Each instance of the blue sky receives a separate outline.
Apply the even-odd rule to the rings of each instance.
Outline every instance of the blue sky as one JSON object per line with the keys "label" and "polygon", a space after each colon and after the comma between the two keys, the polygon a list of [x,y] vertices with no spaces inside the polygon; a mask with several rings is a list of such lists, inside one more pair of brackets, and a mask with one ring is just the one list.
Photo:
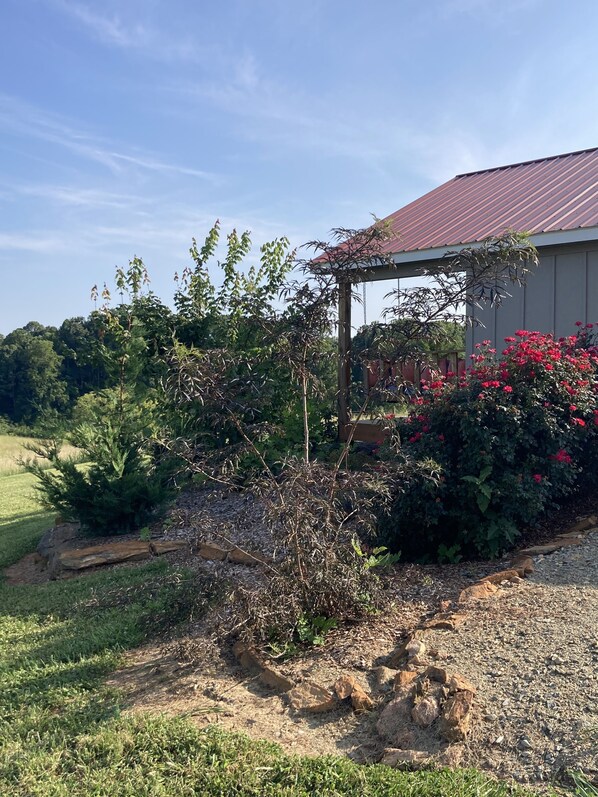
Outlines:
{"label": "blue sky", "polygon": [[[217,217],[225,228],[251,229],[255,244],[285,234],[296,244],[323,236],[334,226],[360,227],[369,223],[371,213],[384,217],[457,173],[598,145],[598,63],[595,58],[598,12],[596,0],[402,0],[301,0],[224,0],[220,3],[172,0],[3,0],[0,16],[0,334],[34,319],[50,325],[90,311],[89,287],[111,279],[115,266],[141,255],[150,270],[154,290],[166,300],[173,294],[173,273],[186,265],[191,237],[202,238]],[[369,317],[376,316],[385,287],[370,291]]]}

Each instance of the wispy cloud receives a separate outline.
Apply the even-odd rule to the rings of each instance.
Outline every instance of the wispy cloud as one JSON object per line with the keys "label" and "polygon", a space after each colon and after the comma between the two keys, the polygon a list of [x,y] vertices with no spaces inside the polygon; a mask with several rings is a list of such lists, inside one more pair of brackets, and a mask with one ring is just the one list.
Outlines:
{"label": "wispy cloud", "polygon": [[[72,0],[45,0],[54,8],[72,19],[86,30],[94,39],[107,46],[140,53],[154,61],[168,62],[205,63],[218,58],[218,50],[212,45],[199,43],[197,36],[173,35],[149,21],[130,21],[122,12],[122,8],[130,11],[130,6],[123,5],[119,13],[106,10],[100,11],[97,6]],[[141,4],[139,16],[147,9]]]}
{"label": "wispy cloud", "polygon": [[19,185],[7,186],[4,192],[6,196],[17,194],[22,196],[43,199],[56,204],[91,209],[104,208],[127,209],[150,204],[150,200],[138,195],[121,193],[93,188],[84,188],[66,185],[42,184],[25,184]]}
{"label": "wispy cloud", "polygon": [[13,233],[6,233],[0,232],[0,252],[14,252],[18,251],[35,253],[56,254],[63,253],[68,250],[69,246],[68,240],[59,235],[52,234],[43,231],[41,232]]}
{"label": "wispy cloud", "polygon": [[87,5],[67,0],[54,0],[53,5],[71,16],[87,28],[102,42],[122,47],[146,47],[151,43],[152,35],[144,25],[138,23],[133,25],[126,25],[117,13],[110,16],[102,15],[96,10]]}
{"label": "wispy cloud", "polygon": [[91,134],[76,127],[67,120],[7,95],[0,95],[0,129],[14,132],[20,135],[45,141],[66,149],[84,159],[98,163],[117,174],[123,174],[127,165],[142,170],[177,175],[185,175],[212,182],[218,182],[217,176],[210,172],[166,161],[152,154],[136,152],[119,152],[111,143],[102,141]]}

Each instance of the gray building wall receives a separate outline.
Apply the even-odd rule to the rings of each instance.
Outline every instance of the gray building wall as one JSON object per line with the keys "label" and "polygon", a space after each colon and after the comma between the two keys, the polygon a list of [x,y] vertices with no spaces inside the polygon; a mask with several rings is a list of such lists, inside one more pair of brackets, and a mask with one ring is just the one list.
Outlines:
{"label": "gray building wall", "polygon": [[467,353],[471,354],[476,343],[489,338],[500,352],[505,337],[512,336],[517,329],[535,330],[554,333],[557,338],[575,332],[575,322],[598,323],[598,241],[579,245],[547,248],[539,251],[539,267],[528,276],[526,285],[522,287],[513,286],[511,298],[505,299],[500,307],[492,309],[487,307],[476,310],[475,314],[482,324],[469,328],[467,334]]}

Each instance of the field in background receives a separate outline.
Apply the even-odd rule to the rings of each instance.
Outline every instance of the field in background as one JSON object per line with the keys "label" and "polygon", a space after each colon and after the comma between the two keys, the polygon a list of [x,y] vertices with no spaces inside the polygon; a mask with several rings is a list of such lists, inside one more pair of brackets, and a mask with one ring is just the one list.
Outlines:
{"label": "field in background", "polygon": [[[0,477],[17,474],[23,472],[18,463],[19,457],[37,459],[32,453],[26,450],[25,446],[29,443],[36,442],[34,438],[20,437],[8,435],[0,435]],[[61,454],[66,457],[79,455],[78,449],[68,444],[64,444]]]}

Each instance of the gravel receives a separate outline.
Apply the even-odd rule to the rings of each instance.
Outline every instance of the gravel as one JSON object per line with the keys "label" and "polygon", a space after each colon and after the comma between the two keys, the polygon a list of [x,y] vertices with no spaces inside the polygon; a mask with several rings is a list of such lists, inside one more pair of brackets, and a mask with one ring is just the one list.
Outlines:
{"label": "gravel", "polygon": [[598,777],[598,530],[593,530],[579,546],[563,549],[546,557],[535,557],[535,573],[522,583],[501,590],[497,597],[471,607],[467,620],[448,640],[445,631],[429,632],[425,640],[448,649],[451,669],[455,669],[477,685],[479,721],[469,741],[468,763],[488,769],[502,777],[512,777],[523,783],[551,782],[574,770],[582,770],[590,777]]}

